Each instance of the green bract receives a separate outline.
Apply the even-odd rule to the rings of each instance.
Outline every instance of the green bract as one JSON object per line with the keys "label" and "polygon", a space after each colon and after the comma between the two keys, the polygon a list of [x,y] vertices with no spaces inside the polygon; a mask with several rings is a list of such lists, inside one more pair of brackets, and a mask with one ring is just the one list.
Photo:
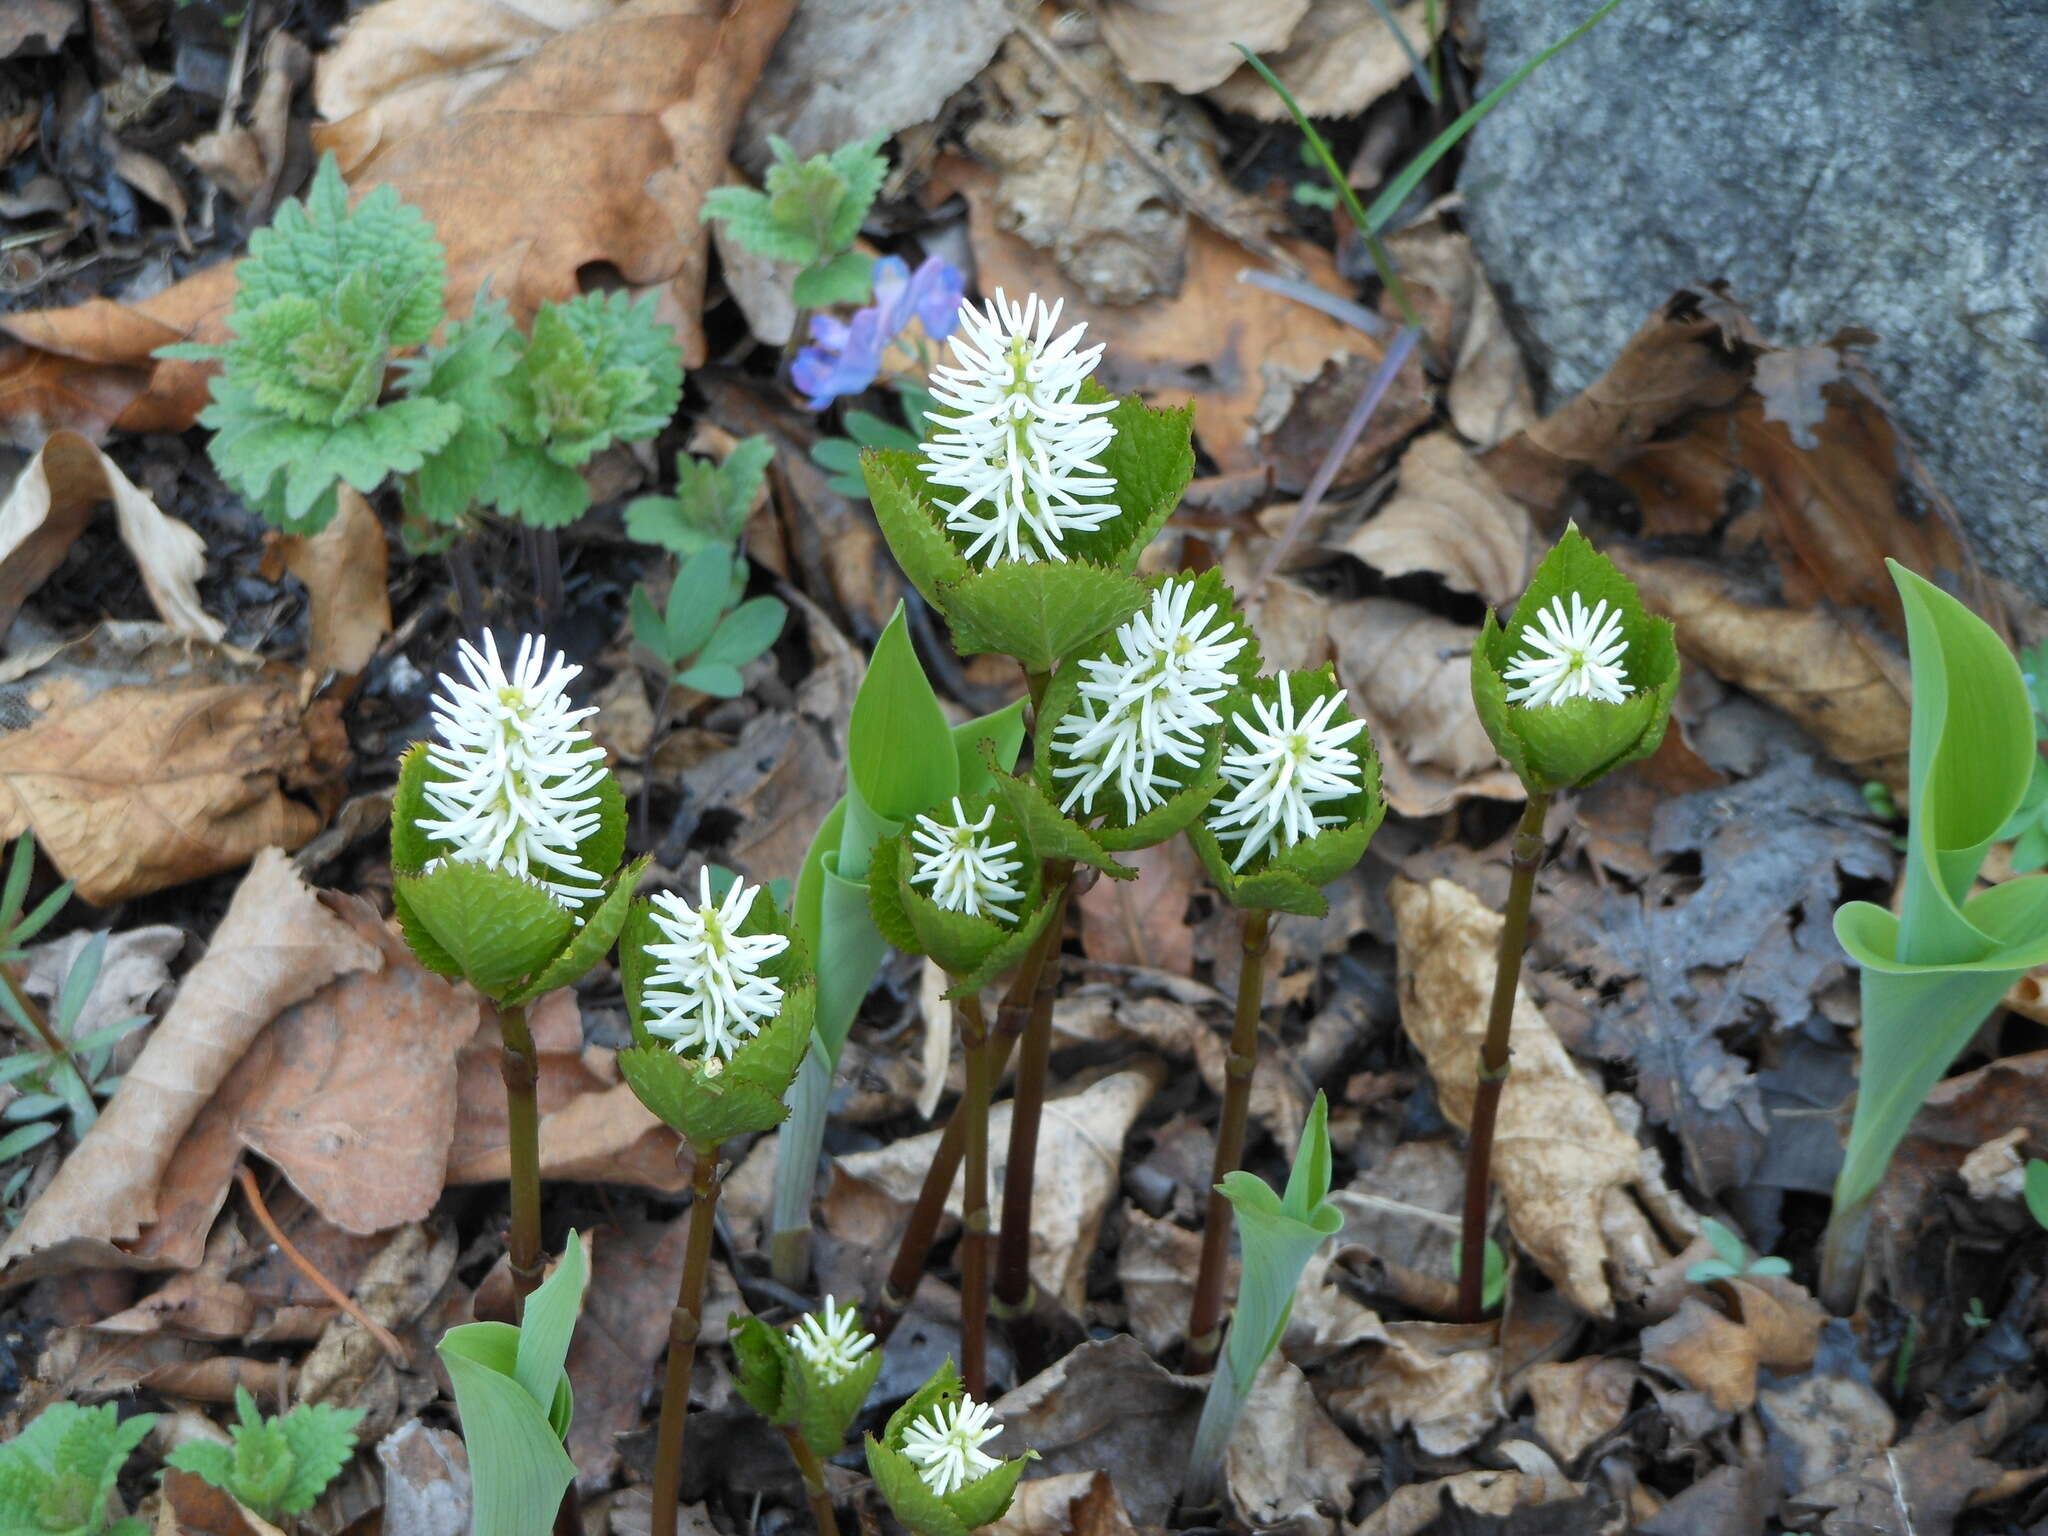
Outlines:
{"label": "green bract", "polygon": [[[996,653],[1014,656],[1028,671],[1042,673],[1130,614],[1144,600],[1145,586],[1132,574],[1140,554],[1168,518],[1193,473],[1190,409],[1154,410],[1134,395],[1123,398],[1106,418],[1117,430],[1099,460],[1117,485],[1112,498],[1120,512],[1097,529],[1069,533],[1063,543],[1068,560],[976,566],[964,555],[965,539],[945,528],[945,516],[917,453],[868,450],[860,460],[871,500],[893,554],[918,591],[947,618],[960,654]],[[1078,399],[1090,404],[1111,398],[1092,381],[1083,382]]]}
{"label": "green bract", "polygon": [[924,1386],[892,1414],[881,1437],[865,1436],[866,1457],[870,1475],[895,1516],[917,1536],[961,1536],[1001,1518],[1010,1507],[1018,1481],[1035,1452],[1001,1462],[997,1468],[947,1495],[936,1495],[901,1449],[910,1425],[935,1408],[943,1407],[967,1396],[950,1358]]}
{"label": "green bract", "polygon": [[578,911],[571,913],[538,884],[515,874],[450,857],[451,849],[418,827],[425,808],[423,789],[435,774],[424,742],[405,753],[392,810],[393,897],[402,932],[420,963],[439,974],[462,979],[501,1004],[520,1005],[579,979],[606,954],[622,928],[645,858],[621,870],[627,821],[624,801],[615,779],[607,771],[598,784],[600,825],[576,852],[580,863],[606,881]]}
{"label": "green bract", "polygon": [[651,901],[635,903],[619,940],[619,963],[634,1043],[616,1057],[619,1069],[643,1105],[698,1149],[709,1149],[734,1136],[773,1129],[788,1114],[783,1100],[808,1046],[815,1017],[817,994],[809,954],[794,926],[764,889],[758,891],[738,932],[745,935],[776,933],[791,939],[787,947],[762,965],[759,973],[780,983],[784,998],[779,1012],[723,1061],[674,1052],[668,1042],[647,1033],[645,991],[656,962],[647,952],[648,944],[662,942]]}
{"label": "green bract", "polygon": [[142,1413],[122,1421],[111,1402],[92,1409],[61,1401],[44,1410],[27,1428],[0,1448],[0,1531],[39,1536],[97,1536],[111,1530],[115,1536],[143,1536],[144,1522],[134,1516],[109,1524],[109,1506],[123,1464],[156,1423],[156,1414]]}
{"label": "green bract", "polygon": [[[1670,622],[1646,613],[1633,584],[1570,525],[1537,569],[1505,629],[1490,610],[1471,658],[1472,693],[1479,717],[1494,745],[1533,796],[1588,783],[1616,767],[1654,752],[1662,739],[1679,676],[1679,662]],[[1504,673],[1525,648],[1525,637],[1540,610],[1575,593],[1590,607],[1603,599],[1620,614],[1626,649],[1622,665],[1631,694],[1619,704],[1583,697],[1531,708],[1508,703]]]}
{"label": "green bract", "polygon": [[190,1473],[221,1489],[269,1522],[305,1513],[352,1456],[363,1409],[339,1409],[328,1404],[302,1403],[278,1418],[265,1418],[258,1410],[253,1396],[239,1384],[236,1389],[237,1424],[231,1429],[231,1447],[195,1440],[177,1447],[165,1458],[168,1465]]}
{"label": "green bract", "polygon": [[444,257],[430,225],[389,187],[374,188],[352,212],[338,164],[325,156],[304,201],[281,204],[270,226],[251,234],[226,325],[236,338],[222,346],[180,345],[161,349],[158,356],[223,361],[200,421],[216,431],[208,450],[223,479],[268,517],[292,531],[315,532],[333,516],[337,480],[368,494],[393,472],[412,474],[455,436],[463,414],[452,402],[421,395],[378,404],[393,353],[423,344],[443,320]]}
{"label": "green bract", "polygon": [[1839,1302],[1850,1286],[1860,1240],[1854,1232],[1905,1129],[1931,1089],[2016,977],[2048,960],[2048,875],[2019,878],[1970,894],[1989,845],[2023,800],[2035,760],[2033,710],[2019,668],[1994,631],[1955,598],[1889,560],[1904,608],[1911,661],[1913,707],[1909,748],[1909,803],[1903,903],[1899,916],[1869,902],[1846,903],[1835,915],[1835,935],[1861,970],[1862,1054],[1858,1098],[1828,1233],[1829,1298]]}
{"label": "green bract", "polygon": [[[1330,804],[1329,813],[1344,815],[1344,822],[1281,850],[1268,849],[1254,856],[1240,872],[1231,869],[1232,849],[1221,843],[1201,819],[1188,826],[1188,835],[1214,885],[1238,909],[1268,909],[1319,918],[1328,912],[1322,889],[1356,865],[1385,815],[1378,758],[1368,731],[1353,738],[1361,763],[1362,789],[1349,800]],[[1244,684],[1218,707],[1225,718],[1223,737],[1225,750],[1242,740],[1233,722],[1240,716],[1252,719],[1251,699],[1272,703],[1278,698],[1279,680],[1264,676]],[[1345,694],[1331,667],[1316,673],[1290,673],[1291,696],[1298,710],[1333,694]],[[1346,723],[1355,718],[1341,703],[1332,717],[1334,723]]]}
{"label": "green bract", "polygon": [[786,1330],[771,1326],[754,1317],[736,1314],[730,1319],[730,1342],[735,1358],[737,1383],[742,1396],[772,1424],[793,1426],[818,1458],[829,1459],[843,1447],[846,1432],[864,1404],[883,1365],[883,1351],[873,1347],[847,1372],[835,1379],[819,1369],[791,1341]]}
{"label": "green bract", "polygon": [[573,1416],[573,1391],[564,1363],[587,1283],[588,1267],[581,1240],[571,1230],[560,1264],[524,1303],[522,1327],[489,1321],[451,1327],[436,1347],[454,1388],[472,1475],[472,1536],[545,1536],[553,1527],[561,1496],[577,1471],[562,1445]]}
{"label": "green bract", "polygon": [[[968,997],[1019,962],[1050,919],[1054,904],[1046,899],[1040,861],[1022,825],[1009,811],[1007,800],[992,789],[960,800],[968,820],[977,821],[992,807],[995,814],[984,836],[994,843],[1015,842],[1009,857],[1021,860],[1024,894],[1016,923],[940,908],[913,879],[915,847],[909,831],[875,845],[870,865],[869,892],[874,923],[885,940],[902,951],[929,955],[953,980],[947,998]],[[933,814],[951,819],[950,802]]]}
{"label": "green bract", "polygon": [[651,438],[669,422],[680,399],[683,369],[672,331],[654,319],[652,296],[636,302],[624,293],[591,293],[560,304],[542,303],[519,366],[504,379],[512,409],[505,428],[510,442],[485,481],[480,497],[503,513],[535,527],[558,528],[576,520],[590,507],[589,490],[577,469],[610,443]]}

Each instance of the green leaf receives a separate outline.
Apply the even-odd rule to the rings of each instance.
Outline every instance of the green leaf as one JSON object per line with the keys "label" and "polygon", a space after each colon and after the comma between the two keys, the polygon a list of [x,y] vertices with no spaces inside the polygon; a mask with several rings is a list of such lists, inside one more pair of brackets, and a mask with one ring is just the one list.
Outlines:
{"label": "green leaf", "polygon": [[1036,777],[994,773],[990,778],[1010,814],[1022,828],[1026,841],[1040,860],[1059,859],[1091,867],[1117,879],[1136,879],[1137,871],[1117,862],[1091,832],[1060,812]]}
{"label": "green leaf", "polygon": [[1732,1272],[1740,1273],[1747,1257],[1745,1246],[1739,1238],[1723,1224],[1711,1218],[1702,1218],[1701,1229],[1718,1258],[1730,1267]]}
{"label": "green leaf", "polygon": [[941,613],[947,612],[941,589],[973,576],[975,570],[944,529],[915,453],[910,451],[868,449],[861,456],[861,469],[878,522],[896,561],[918,592]]}
{"label": "green leaf", "polygon": [[478,1536],[550,1536],[563,1492],[577,1474],[550,1413],[516,1379],[521,1330],[501,1323],[472,1323],[451,1328],[436,1348],[453,1386],[470,1463],[473,1498],[470,1529]]}
{"label": "green leaf", "polygon": [[828,1460],[843,1447],[847,1430],[861,1411],[882,1369],[884,1357],[881,1347],[871,1348],[848,1373],[835,1380],[826,1380],[797,1351],[791,1354],[792,1401],[787,1404],[791,1420],[819,1458]]}
{"label": "green leaf", "polygon": [[667,424],[679,402],[683,373],[673,332],[655,320],[652,295],[637,302],[621,292],[585,294],[563,303],[544,302],[534,319],[531,337],[520,367],[506,381],[514,407],[508,430],[516,442],[539,447],[556,465],[575,468],[610,443],[651,437]]}
{"label": "green leaf", "polygon": [[724,609],[730,574],[730,554],[721,547],[707,547],[683,563],[671,587],[666,612],[668,654],[679,658],[692,656],[709,641]]}
{"label": "green leaf", "polygon": [[[888,449],[914,453],[918,449],[920,440],[915,433],[870,412],[851,408],[842,414],[842,423],[849,437],[858,448]],[[857,448],[840,467],[858,471],[860,462]]]}
{"label": "green leaf", "polygon": [[912,1462],[898,1448],[882,1443],[870,1434],[865,1437],[866,1463],[876,1488],[898,1520],[916,1536],[968,1536],[969,1528],[954,1514],[945,1501],[931,1491]]}
{"label": "green leaf", "polygon": [[200,416],[201,423],[216,430],[210,451],[217,468],[231,484],[295,531],[317,532],[332,517],[332,498],[337,480],[369,495],[391,474],[418,472],[428,456],[445,446],[463,423],[460,410],[446,401],[404,398],[333,425],[306,424],[263,410],[224,374],[214,382],[214,401]]}
{"label": "green leaf", "polygon": [[680,686],[691,688],[713,697],[724,698],[737,698],[744,692],[744,680],[737,668],[725,663],[709,663],[692,666],[677,674],[674,680]]}
{"label": "green leaf", "polygon": [[1300,1277],[1314,1251],[1343,1227],[1343,1214],[1326,1200],[1331,1172],[1326,1099],[1320,1092],[1305,1124],[1284,1198],[1276,1198],[1267,1184],[1242,1170],[1227,1175],[1219,1187],[1233,1207],[1244,1260],[1239,1299],[1224,1347],[1237,1381],[1255,1382],[1259,1369],[1283,1335]]}
{"label": "green leaf", "polygon": [[512,874],[450,859],[427,873],[395,875],[392,894],[404,935],[423,965],[441,974],[464,979],[490,997],[505,998],[564,949],[576,926],[574,919],[539,885]]}
{"label": "green leaf", "polygon": [[0,1448],[0,1530],[25,1536],[94,1536],[105,1528],[108,1503],[123,1465],[157,1420],[154,1414],[138,1414],[121,1423],[113,1403],[89,1409],[67,1401],[50,1405],[16,1437]]}
{"label": "green leaf", "polygon": [[666,623],[645,586],[635,585],[629,600],[629,614],[634,641],[672,669],[682,658],[671,651]]}
{"label": "green leaf", "polygon": [[751,1315],[735,1314],[730,1319],[728,1340],[735,1362],[734,1380],[743,1398],[771,1423],[781,1423],[785,1382],[789,1376],[793,1350],[784,1332]]}
{"label": "green leaf", "polygon": [[504,426],[513,408],[503,380],[517,366],[521,341],[502,303],[492,303],[480,295],[471,317],[451,327],[443,341],[402,364],[401,392],[407,396],[444,401],[461,411],[461,425],[406,481],[404,495],[408,512],[432,524],[456,526],[473,507],[506,445]]}
{"label": "green leaf", "polygon": [[165,1457],[165,1465],[200,1478],[211,1486],[231,1492],[235,1471],[235,1454],[229,1446],[202,1441],[188,1441],[172,1449]]}
{"label": "green leaf", "polygon": [[565,1360],[588,1280],[588,1264],[582,1245],[573,1229],[567,1237],[561,1261],[525,1302],[515,1356],[514,1379],[536,1404],[552,1408],[566,1379]]}
{"label": "green leaf", "polygon": [[820,255],[817,241],[808,229],[786,229],[777,218],[768,196],[754,188],[718,187],[707,191],[700,209],[700,220],[724,222],[729,236],[754,253],[775,261],[809,263]]}
{"label": "green leaf", "polygon": [[[1117,485],[1111,497],[1120,513],[1098,528],[1069,535],[1064,545],[1071,559],[1108,565],[1127,573],[1133,571],[1140,556],[1179,503],[1195,469],[1192,442],[1193,407],[1153,408],[1135,394],[1122,397],[1107,417],[1116,433],[1098,458]],[[1091,379],[1084,382],[1079,399],[1096,404],[1112,397]]]}
{"label": "green leaf", "polygon": [[581,979],[605,957],[615,943],[630,912],[632,898],[639,881],[649,865],[651,856],[644,856],[613,877],[595,906],[587,904],[579,913],[580,923],[574,937],[533,979],[506,1000],[515,1003],[530,1002]]}
{"label": "green leaf", "polygon": [[[877,816],[900,823],[952,796],[959,782],[951,729],[911,644],[903,606],[900,602],[877,642],[853,705],[847,735],[849,787]],[[851,878],[865,872],[865,868],[842,844],[839,868]]]}
{"label": "green leaf", "polygon": [[2048,1229],[2048,1163],[2038,1159],[2030,1159],[2026,1162],[2024,1177],[2024,1195],[2026,1207],[2038,1226]]}
{"label": "green leaf", "polygon": [[995,653],[1014,657],[1029,672],[1049,672],[1093,638],[1132,614],[1145,600],[1145,587],[1135,578],[1109,566],[1070,561],[1001,564],[941,587],[941,607],[953,629],[956,648],[964,655]]}
{"label": "green leaf", "polygon": [[794,281],[791,295],[800,310],[864,303],[872,294],[873,257],[857,250],[846,250],[799,273]]}
{"label": "green leaf", "polygon": [[590,492],[579,471],[555,461],[538,445],[509,444],[487,477],[476,499],[500,513],[533,528],[563,528],[579,520],[590,507]]}
{"label": "green leaf", "polygon": [[746,601],[727,613],[697,656],[698,665],[742,666],[764,653],[782,632],[788,616],[787,606],[773,596],[763,596]]}

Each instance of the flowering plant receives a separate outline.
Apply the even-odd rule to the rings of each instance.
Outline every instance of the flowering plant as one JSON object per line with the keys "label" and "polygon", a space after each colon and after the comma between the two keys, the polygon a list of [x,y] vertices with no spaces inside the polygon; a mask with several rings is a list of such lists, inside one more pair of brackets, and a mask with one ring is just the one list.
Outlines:
{"label": "flowering plant", "polygon": [[881,371],[885,353],[914,318],[930,341],[943,342],[953,333],[963,293],[964,274],[937,256],[928,257],[913,271],[900,257],[879,258],[873,267],[874,302],[847,319],[819,313],[810,318],[811,344],[801,349],[791,364],[791,382],[806,396],[809,409],[822,412],[837,398],[857,394],[869,387]]}
{"label": "flowering plant", "polygon": [[818,1311],[801,1316],[787,1330],[772,1327],[755,1317],[735,1315],[730,1322],[736,1382],[743,1397],[780,1430],[799,1466],[820,1536],[835,1536],[837,1523],[821,1460],[837,1453],[880,1373],[884,1359],[872,1334],[861,1331],[853,1305],[839,1306],[829,1294]]}
{"label": "flowering plant", "polygon": [[1024,1469],[1035,1453],[1000,1461],[981,1448],[999,1433],[988,1406],[969,1397],[950,1359],[890,1417],[880,1438],[870,1434],[865,1440],[867,1464],[878,1490],[899,1520],[917,1536],[961,1536],[1001,1518],[1007,1512]]}

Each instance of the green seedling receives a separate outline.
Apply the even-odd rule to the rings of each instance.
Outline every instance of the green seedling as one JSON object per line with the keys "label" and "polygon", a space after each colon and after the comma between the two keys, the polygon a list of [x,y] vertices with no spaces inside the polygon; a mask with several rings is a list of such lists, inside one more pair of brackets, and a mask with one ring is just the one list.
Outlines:
{"label": "green seedling", "polygon": [[809,451],[812,461],[828,472],[828,488],[850,500],[867,501],[868,491],[861,467],[862,452],[869,450],[914,453],[920,444],[922,428],[935,403],[928,391],[905,381],[893,385],[899,396],[907,426],[899,426],[866,410],[845,410],[840,421],[847,436],[823,436]]}
{"label": "green seedling", "polygon": [[736,697],[744,690],[741,668],[766,652],[780,635],[787,618],[787,605],[769,595],[741,601],[747,574],[745,557],[722,545],[703,547],[685,561],[671,585],[664,610],[658,610],[645,587],[634,588],[630,610],[634,640],[662,664],[665,680],[720,698]]}
{"label": "green seedling", "polygon": [[279,1417],[264,1417],[246,1388],[236,1386],[237,1423],[230,1429],[230,1446],[191,1440],[170,1452],[166,1465],[190,1473],[221,1490],[271,1524],[306,1513],[348,1461],[356,1448],[355,1430],[365,1414],[363,1409],[340,1409],[327,1404],[303,1403]]}
{"label": "green seedling", "polygon": [[769,143],[776,160],[764,177],[764,191],[743,187],[715,187],[705,197],[700,218],[724,223],[729,234],[756,255],[801,265],[792,294],[800,310],[864,301],[871,291],[872,256],[850,249],[889,169],[878,137],[849,143],[829,153],[800,160],[787,142],[771,135]]}
{"label": "green seedling", "polygon": [[854,1306],[838,1306],[829,1295],[820,1309],[799,1319],[788,1330],[772,1327],[755,1317],[736,1315],[729,1320],[737,1386],[746,1400],[781,1432],[799,1466],[820,1536],[836,1536],[836,1518],[822,1463],[837,1454],[879,1375],[884,1359],[872,1335],[860,1331]]}
{"label": "green seedling", "polygon": [[990,1421],[990,1408],[971,1397],[949,1361],[888,1419],[882,1435],[865,1438],[867,1465],[875,1486],[892,1513],[915,1536],[962,1536],[1001,1519],[1008,1511],[1023,1472],[1036,1453],[1000,1461],[979,1448],[999,1431]]}
{"label": "green seedling", "polygon": [[1752,1256],[1738,1235],[1723,1224],[1711,1218],[1702,1218],[1701,1228],[1716,1256],[1689,1266],[1686,1273],[1687,1281],[1698,1284],[1742,1277],[1762,1277],[1783,1276],[1790,1273],[1790,1261],[1774,1256]]}
{"label": "green seedling", "polygon": [[721,463],[680,453],[676,460],[677,482],[674,494],[637,497],[624,511],[625,530],[634,540],[670,551],[686,559],[708,548],[732,549],[740,543],[750,511],[760,493],[775,450],[770,438],[759,434],[737,441]]}
{"label": "green seedling", "polygon": [[27,1428],[0,1448],[0,1530],[32,1536],[145,1536],[145,1523],[138,1517],[115,1518],[115,1486],[126,1460],[154,1426],[157,1415],[144,1413],[121,1420],[113,1403],[87,1408],[61,1401],[44,1410]]}

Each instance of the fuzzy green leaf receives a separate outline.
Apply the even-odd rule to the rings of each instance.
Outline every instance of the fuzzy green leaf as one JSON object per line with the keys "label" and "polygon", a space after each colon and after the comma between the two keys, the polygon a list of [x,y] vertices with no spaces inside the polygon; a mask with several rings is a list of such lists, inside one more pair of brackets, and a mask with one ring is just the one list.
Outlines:
{"label": "fuzzy green leaf", "polygon": [[537,883],[478,864],[449,860],[426,873],[394,876],[394,901],[404,935],[423,965],[441,974],[464,979],[491,998],[506,998],[565,949],[576,927],[575,919]]}
{"label": "fuzzy green leaf", "polygon": [[771,1423],[783,1422],[785,1390],[792,1348],[785,1333],[754,1316],[734,1313],[729,1322],[729,1343],[735,1362],[734,1380],[743,1398]]}
{"label": "fuzzy green leaf", "polygon": [[700,220],[724,222],[729,236],[754,253],[775,261],[810,263],[820,255],[815,237],[806,229],[785,229],[777,218],[769,197],[759,190],[741,187],[716,187],[706,193],[700,211]]}
{"label": "fuzzy green leaf", "polygon": [[1029,672],[1049,672],[1098,634],[1129,616],[1144,602],[1145,589],[1137,579],[1111,567],[1077,561],[1000,564],[941,587],[941,607],[953,629],[955,645],[962,655],[993,653],[1012,656]]}
{"label": "fuzzy green leaf", "polygon": [[799,273],[793,283],[792,296],[799,309],[814,309],[864,303],[872,294],[872,272],[875,258],[858,250],[846,250]]}
{"label": "fuzzy green leaf", "polygon": [[106,1529],[108,1504],[123,1465],[157,1420],[155,1414],[138,1414],[123,1422],[114,1403],[87,1409],[69,1401],[50,1405],[16,1437],[0,1448],[0,1531],[31,1536],[94,1536]]}
{"label": "fuzzy green leaf", "polygon": [[407,396],[448,402],[461,412],[461,426],[406,481],[404,492],[407,511],[429,522],[445,526],[458,524],[475,503],[506,445],[504,427],[511,411],[511,400],[503,381],[517,365],[521,343],[503,305],[480,298],[471,317],[450,327],[443,341],[402,364],[401,392]]}
{"label": "fuzzy green leaf", "polygon": [[478,501],[528,526],[544,529],[565,527],[579,520],[590,507],[590,491],[580,472],[553,459],[539,445],[510,443],[490,471],[478,495]]}
{"label": "fuzzy green leaf", "polygon": [[592,293],[561,304],[546,302],[538,311],[521,365],[506,381],[514,406],[509,432],[515,441],[539,447],[559,466],[578,467],[608,443],[653,437],[671,418],[681,395],[682,367],[672,331],[655,320],[651,296],[636,303],[623,293]]}

